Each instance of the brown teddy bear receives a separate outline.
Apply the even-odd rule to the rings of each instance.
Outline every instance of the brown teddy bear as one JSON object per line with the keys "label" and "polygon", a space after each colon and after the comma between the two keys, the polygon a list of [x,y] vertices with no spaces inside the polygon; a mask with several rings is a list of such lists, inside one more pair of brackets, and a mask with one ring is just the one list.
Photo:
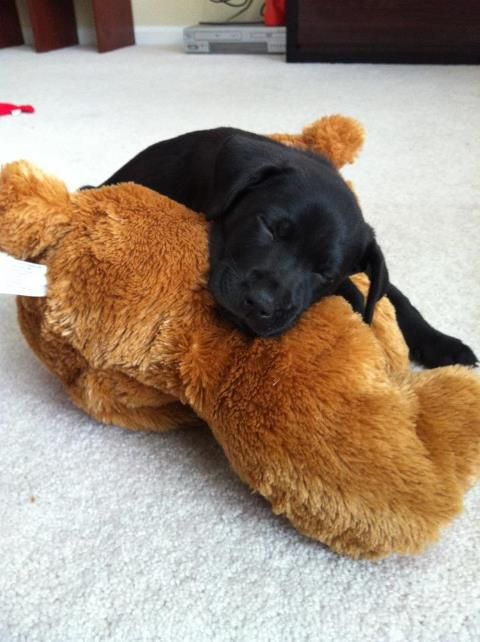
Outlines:
{"label": "brown teddy bear", "polygon": [[[100,421],[138,430],[162,431],[206,421],[241,480],[270,501],[275,513],[285,515],[300,532],[352,557],[378,558],[393,553],[414,554],[438,538],[439,530],[461,511],[463,495],[480,473],[480,378],[458,365],[419,373],[410,371],[406,347],[387,299],[378,303],[372,327],[365,324],[342,297],[330,296],[308,310],[294,329],[278,339],[254,339],[243,335],[220,318],[206,285],[208,265],[207,248],[208,224],[203,217],[141,186],[126,184],[70,194],[63,183],[22,162],[6,165],[0,177],[0,249],[16,257],[47,265],[48,294],[45,298],[18,297],[18,316],[23,333],[39,358],[60,378],[73,402]],[[354,160],[364,136],[357,122],[339,116],[321,119],[300,136],[276,136],[280,141],[322,151],[338,166]],[[368,287],[366,277],[358,275],[355,282],[365,291]]]}

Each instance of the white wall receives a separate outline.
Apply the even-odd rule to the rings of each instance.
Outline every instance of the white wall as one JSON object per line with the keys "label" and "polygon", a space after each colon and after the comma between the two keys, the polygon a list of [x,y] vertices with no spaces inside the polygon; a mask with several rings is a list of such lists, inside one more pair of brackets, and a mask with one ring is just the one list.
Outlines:
{"label": "white wall", "polygon": [[[143,32],[143,44],[154,44],[145,39],[145,33],[150,33],[154,27],[168,27],[183,26],[195,24],[202,20],[227,21],[237,10],[206,0],[132,0],[132,7],[135,27],[139,29],[136,36]],[[77,19],[77,24],[80,29],[80,43],[85,44],[91,44],[93,24],[93,14],[91,0],[73,0]],[[16,0],[25,37],[27,43],[31,44],[32,38],[26,6],[26,0]],[[250,10],[241,18],[255,21],[261,19],[260,10],[264,0],[255,0]]]}
{"label": "white wall", "polygon": [[[160,26],[187,25],[194,24],[207,17],[213,20],[224,20],[235,11],[218,4],[213,3],[206,0],[132,0],[132,8],[134,16],[135,26]],[[79,27],[93,27],[93,18],[90,0],[74,0],[76,14]],[[26,0],[17,0],[17,4],[23,24],[28,23],[26,8]],[[259,8],[262,4],[262,0],[255,0],[255,4],[249,14],[250,18],[257,19],[259,15]]]}
{"label": "white wall", "polygon": [[204,7],[204,0],[132,0],[132,6],[135,24],[144,26],[165,25],[184,25],[195,24],[201,20]]}

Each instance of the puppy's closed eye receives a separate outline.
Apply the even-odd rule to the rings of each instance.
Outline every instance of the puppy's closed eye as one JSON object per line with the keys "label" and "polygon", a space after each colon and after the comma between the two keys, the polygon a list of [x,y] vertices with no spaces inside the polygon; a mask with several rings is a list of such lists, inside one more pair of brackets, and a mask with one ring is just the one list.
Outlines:
{"label": "puppy's closed eye", "polygon": [[276,221],[269,221],[264,215],[260,215],[259,218],[262,228],[269,236],[270,240],[285,239],[289,238],[293,232],[293,226],[291,222],[287,219],[283,218]]}
{"label": "puppy's closed eye", "polygon": [[260,222],[262,232],[265,238],[269,241],[274,241],[276,237],[275,234],[275,227],[271,223],[270,224],[262,214],[258,217]]}

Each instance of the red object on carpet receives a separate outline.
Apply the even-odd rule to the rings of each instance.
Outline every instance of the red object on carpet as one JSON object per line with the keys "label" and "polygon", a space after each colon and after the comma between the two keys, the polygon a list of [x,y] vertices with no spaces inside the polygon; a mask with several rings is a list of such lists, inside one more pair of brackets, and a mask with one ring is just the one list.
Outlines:
{"label": "red object on carpet", "polygon": [[265,25],[270,26],[280,26],[286,24],[286,0],[266,0],[265,2],[264,21]]}
{"label": "red object on carpet", "polygon": [[34,113],[34,108],[30,105],[16,105],[8,103],[0,103],[0,116],[12,115],[19,113]]}

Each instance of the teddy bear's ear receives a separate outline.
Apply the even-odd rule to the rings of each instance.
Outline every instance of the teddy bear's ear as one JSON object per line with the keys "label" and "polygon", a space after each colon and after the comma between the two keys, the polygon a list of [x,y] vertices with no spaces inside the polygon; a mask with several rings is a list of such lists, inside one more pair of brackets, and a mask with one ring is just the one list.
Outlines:
{"label": "teddy bear's ear", "polygon": [[0,174],[0,250],[20,259],[34,259],[59,239],[70,225],[71,219],[71,200],[65,185],[60,181],[48,176],[27,162],[19,161],[4,166]]}
{"label": "teddy bear's ear", "polygon": [[274,134],[272,138],[285,144],[316,152],[324,155],[338,168],[355,160],[363,145],[365,134],[363,127],[359,122],[352,118],[339,115],[332,115],[320,119],[305,128],[301,134],[294,135],[282,134]]}

